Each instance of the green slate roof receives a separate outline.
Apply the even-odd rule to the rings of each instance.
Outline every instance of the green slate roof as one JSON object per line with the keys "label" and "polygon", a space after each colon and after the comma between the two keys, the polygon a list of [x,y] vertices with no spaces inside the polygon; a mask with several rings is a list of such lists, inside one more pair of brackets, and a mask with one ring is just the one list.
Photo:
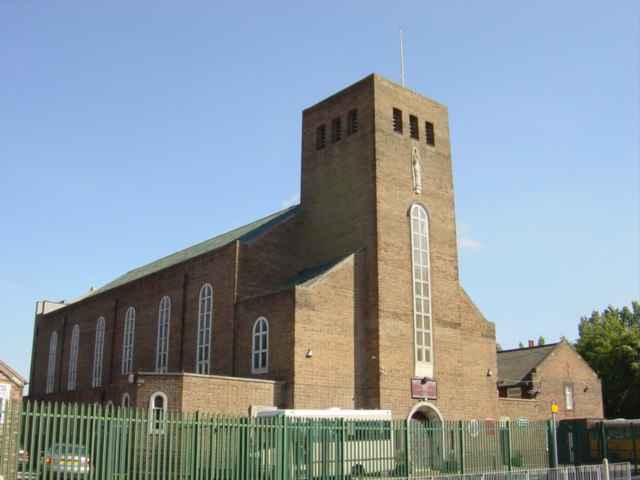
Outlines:
{"label": "green slate roof", "polygon": [[347,255],[330,261],[325,263],[308,267],[300,271],[288,280],[279,286],[276,291],[290,288],[294,286],[303,288],[312,286],[326,274],[351,255]]}
{"label": "green slate roof", "polygon": [[229,244],[235,241],[248,242],[260,236],[280,223],[295,215],[301,207],[297,205],[284,210],[231,231],[198,244],[131,271],[123,275],[99,289],[92,292],[91,296],[100,293],[104,292],[181,263]]}
{"label": "green slate roof", "polygon": [[558,343],[534,347],[502,351],[497,352],[499,385],[501,387],[515,386],[529,381],[532,370],[544,360],[556,347]]}

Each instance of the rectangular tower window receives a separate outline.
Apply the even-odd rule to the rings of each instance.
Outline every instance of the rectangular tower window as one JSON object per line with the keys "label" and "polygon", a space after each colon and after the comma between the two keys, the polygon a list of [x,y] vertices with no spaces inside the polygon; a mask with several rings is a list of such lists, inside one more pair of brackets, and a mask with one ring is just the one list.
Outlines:
{"label": "rectangular tower window", "polygon": [[425,137],[426,143],[430,145],[435,146],[434,126],[433,123],[429,122],[425,122]]}
{"label": "rectangular tower window", "polygon": [[323,125],[319,126],[317,130],[317,149],[319,150],[324,148],[326,144],[326,129],[324,123]]}
{"label": "rectangular tower window", "polygon": [[332,125],[332,142],[336,142],[340,140],[342,135],[341,120],[340,118],[337,118],[333,120]]}
{"label": "rectangular tower window", "polygon": [[402,111],[396,108],[393,108],[393,129],[395,132],[402,133],[403,129],[402,120]]}
{"label": "rectangular tower window", "polygon": [[414,139],[419,139],[418,119],[415,115],[411,115],[409,116],[410,124],[410,137]]}
{"label": "rectangular tower window", "polygon": [[358,128],[358,122],[357,111],[356,109],[349,111],[348,115],[347,130],[347,134],[350,135],[357,132]]}

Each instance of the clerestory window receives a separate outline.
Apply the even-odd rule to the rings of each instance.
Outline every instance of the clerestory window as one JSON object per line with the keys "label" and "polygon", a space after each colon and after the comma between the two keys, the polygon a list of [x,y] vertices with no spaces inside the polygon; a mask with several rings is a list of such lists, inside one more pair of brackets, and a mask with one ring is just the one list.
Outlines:
{"label": "clerestory window", "polygon": [[104,341],[105,321],[104,317],[100,317],[97,323],[94,347],[94,355],[92,381],[92,387],[100,387],[102,383],[102,373],[103,355]]}
{"label": "clerestory window", "polygon": [[55,371],[56,355],[57,341],[57,332],[52,332],[50,339],[50,344],[48,360],[47,377],[45,393],[49,393],[53,392],[54,387]]}
{"label": "clerestory window", "polygon": [[77,366],[78,353],[79,341],[79,325],[76,324],[72,331],[69,359],[68,380],[67,390],[75,390],[76,386]]}
{"label": "clerestory window", "polygon": [[200,374],[210,374],[210,352],[211,332],[212,310],[212,288],[210,284],[205,284],[201,289],[199,299],[198,329],[197,342],[197,359],[196,372]]}
{"label": "clerestory window", "polygon": [[132,373],[132,365],[134,342],[135,320],[135,310],[133,307],[129,307],[126,313],[125,318],[123,341],[122,370],[121,372],[123,375]]}
{"label": "clerestory window", "polygon": [[157,342],[156,361],[156,372],[167,372],[169,341],[170,315],[171,302],[168,296],[164,296],[161,301],[159,306],[158,323]]}

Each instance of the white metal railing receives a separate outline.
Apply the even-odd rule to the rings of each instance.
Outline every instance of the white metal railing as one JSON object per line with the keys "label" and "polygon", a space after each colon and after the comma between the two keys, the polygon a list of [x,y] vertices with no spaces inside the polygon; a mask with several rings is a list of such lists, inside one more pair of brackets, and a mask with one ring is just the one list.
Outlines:
{"label": "white metal railing", "polygon": [[[600,465],[588,465],[575,467],[571,466],[545,469],[537,469],[515,470],[504,472],[495,472],[462,474],[446,475],[421,475],[405,477],[406,480],[631,480],[631,463],[610,463],[606,462]],[[384,477],[376,480],[401,480],[396,477]]]}

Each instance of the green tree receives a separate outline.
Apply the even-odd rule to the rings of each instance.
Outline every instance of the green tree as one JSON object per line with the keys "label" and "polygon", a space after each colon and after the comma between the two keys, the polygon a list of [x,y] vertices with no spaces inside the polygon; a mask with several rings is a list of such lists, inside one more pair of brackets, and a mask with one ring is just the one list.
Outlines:
{"label": "green tree", "polygon": [[546,341],[544,337],[541,335],[538,340],[538,346],[542,346],[545,345]]}
{"label": "green tree", "polygon": [[621,310],[610,306],[602,312],[594,311],[590,317],[582,317],[579,324],[579,337],[575,345],[576,349],[599,376],[602,382],[604,409],[606,418],[640,418],[640,302],[634,301],[631,309],[625,306]]}

